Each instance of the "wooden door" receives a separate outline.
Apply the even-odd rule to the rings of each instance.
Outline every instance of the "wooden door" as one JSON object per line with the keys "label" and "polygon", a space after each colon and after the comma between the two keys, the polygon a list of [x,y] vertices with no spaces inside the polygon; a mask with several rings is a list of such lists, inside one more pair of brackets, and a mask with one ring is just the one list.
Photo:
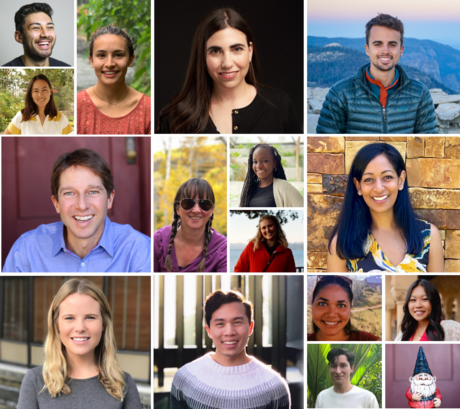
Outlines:
{"label": "wooden door", "polygon": [[61,220],[51,201],[50,177],[54,163],[61,154],[81,148],[89,148],[99,153],[109,164],[114,178],[115,194],[113,207],[108,213],[111,221],[122,224],[129,224],[135,229],[149,236],[151,232],[151,188],[151,166],[150,137],[140,137],[134,138],[137,155],[135,163],[129,164],[127,158],[127,137],[8,137],[2,136],[2,267],[13,244],[22,234],[43,224],[55,222]]}
{"label": "wooden door", "polygon": [[[437,379],[436,384],[442,396],[442,401],[441,408],[456,408],[460,407],[460,403],[458,394],[458,390],[460,383],[460,344],[449,344],[445,342],[422,344],[424,352],[432,373]],[[404,408],[408,407],[408,401],[405,396],[407,390],[410,385],[409,378],[413,373],[420,344],[416,344],[409,342],[406,344],[386,344],[386,358],[385,407],[390,408]]]}

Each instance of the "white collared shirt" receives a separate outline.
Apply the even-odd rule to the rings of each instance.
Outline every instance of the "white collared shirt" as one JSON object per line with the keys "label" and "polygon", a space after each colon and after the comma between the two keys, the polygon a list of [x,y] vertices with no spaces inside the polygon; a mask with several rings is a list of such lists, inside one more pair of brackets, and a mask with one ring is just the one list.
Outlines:
{"label": "white collared shirt", "polygon": [[22,114],[20,110],[12,120],[7,129],[13,135],[67,135],[73,133],[73,129],[65,115],[58,111],[57,117],[50,118],[47,114],[43,126],[37,114],[33,116],[27,121],[22,121]]}

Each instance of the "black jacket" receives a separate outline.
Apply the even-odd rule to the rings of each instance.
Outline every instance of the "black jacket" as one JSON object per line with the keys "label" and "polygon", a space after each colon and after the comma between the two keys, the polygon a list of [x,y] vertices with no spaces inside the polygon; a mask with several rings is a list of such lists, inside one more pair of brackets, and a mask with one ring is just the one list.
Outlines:
{"label": "black jacket", "polygon": [[[253,101],[246,107],[232,110],[232,134],[246,134],[250,133],[265,134],[298,134],[303,132],[299,122],[293,103],[287,93],[281,90],[270,88],[262,88],[257,94]],[[210,117],[208,123],[202,134],[220,134]],[[160,117],[160,133],[171,133],[168,119]]]}
{"label": "black jacket", "polygon": [[[6,66],[13,67],[25,67],[24,63],[22,60],[21,56],[3,65],[3,67],[8,67]],[[50,67],[58,67],[71,66],[68,64],[63,62],[50,57],[49,56],[49,61]]]}
{"label": "black jacket", "polygon": [[365,77],[366,68],[369,63],[360,68],[356,76],[341,80],[332,87],[326,96],[318,121],[317,134],[339,134],[343,133],[352,134],[390,134],[394,133],[407,134],[437,134],[435,109],[429,91],[425,85],[409,77],[399,65],[395,66],[399,71],[400,77],[399,86],[388,98],[387,105],[384,110],[379,100],[372,92]]}

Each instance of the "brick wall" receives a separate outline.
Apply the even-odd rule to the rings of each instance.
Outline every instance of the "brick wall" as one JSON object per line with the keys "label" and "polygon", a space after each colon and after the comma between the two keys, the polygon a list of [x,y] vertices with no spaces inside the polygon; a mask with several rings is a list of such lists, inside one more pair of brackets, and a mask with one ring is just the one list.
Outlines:
{"label": "brick wall", "polygon": [[307,250],[307,271],[321,271],[326,270],[327,244],[341,208],[346,187],[348,173],[355,155],[362,146],[380,140],[391,144],[400,152],[406,163],[409,188],[412,204],[420,218],[436,225],[440,230],[444,248],[446,272],[460,272],[460,137],[439,136],[427,137],[359,137],[307,137],[307,231],[308,235]]}

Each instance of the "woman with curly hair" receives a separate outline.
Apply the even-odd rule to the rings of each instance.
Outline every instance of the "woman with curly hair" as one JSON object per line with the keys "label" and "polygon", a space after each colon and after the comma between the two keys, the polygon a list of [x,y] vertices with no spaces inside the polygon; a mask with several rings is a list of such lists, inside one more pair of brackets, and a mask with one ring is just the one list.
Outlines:
{"label": "woman with curly hair", "polygon": [[257,234],[248,244],[240,256],[234,270],[236,272],[296,272],[296,268],[294,258],[292,252],[288,247],[288,242],[284,232],[276,216],[269,215],[265,215],[260,218]]}
{"label": "woman with curly hair", "polygon": [[303,197],[299,191],[288,182],[282,164],[282,159],[276,148],[270,145],[264,143],[255,145],[249,152],[248,169],[244,183],[240,199],[239,207],[304,207],[304,202]]}
{"label": "woman with curly hair", "polygon": [[48,333],[45,343],[45,362],[43,366],[36,367],[28,370],[21,385],[18,405],[18,409],[42,408],[53,409],[82,407],[99,408],[141,409],[142,406],[135,382],[129,374],[123,372],[116,358],[116,349],[111,308],[104,294],[98,286],[92,282],[74,278],[65,282],[52,301],[48,314]]}
{"label": "woman with curly hair", "polygon": [[226,237],[216,232],[212,225],[215,202],[214,194],[211,186],[206,180],[195,178],[183,183],[178,190],[173,204],[174,219],[172,225],[161,228],[154,235],[154,272],[227,272],[227,241]]}

